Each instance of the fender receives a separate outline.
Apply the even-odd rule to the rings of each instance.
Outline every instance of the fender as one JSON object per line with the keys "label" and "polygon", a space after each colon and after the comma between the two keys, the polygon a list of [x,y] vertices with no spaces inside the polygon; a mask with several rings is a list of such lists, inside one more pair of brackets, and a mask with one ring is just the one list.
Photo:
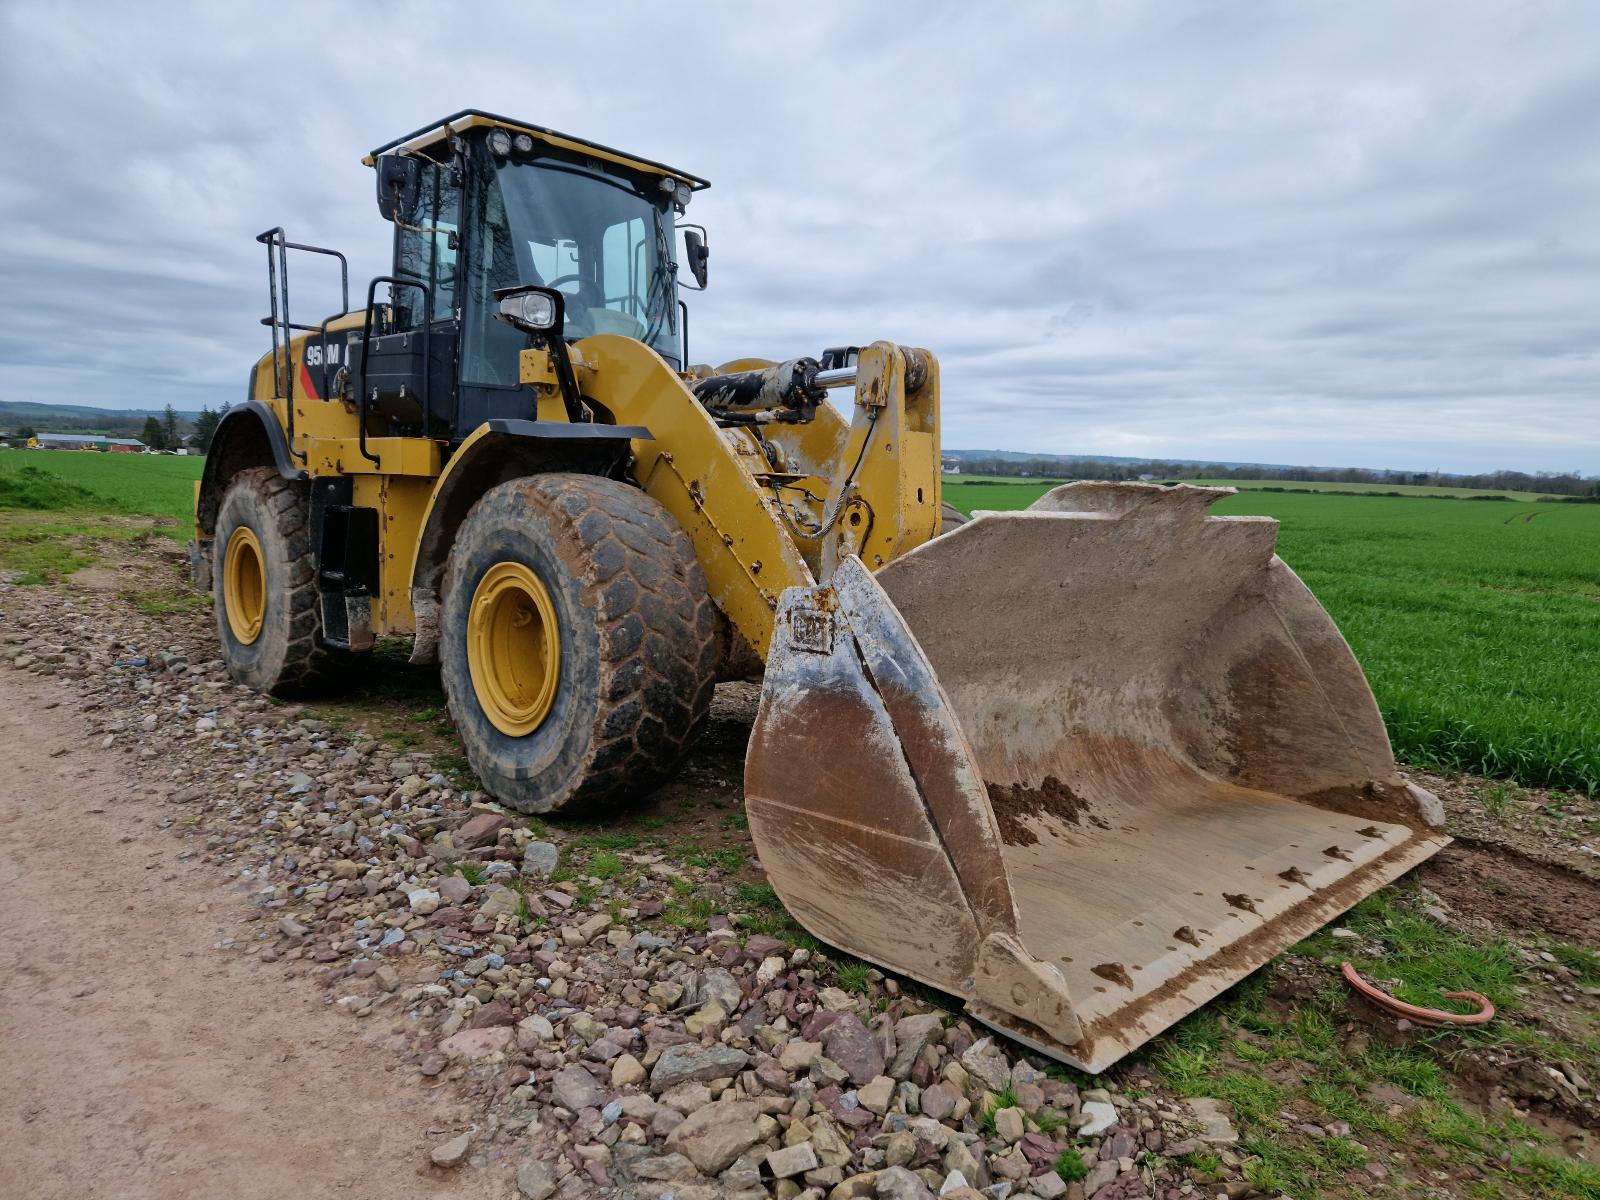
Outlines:
{"label": "fender", "polygon": [[669,512],[691,542],[714,601],[733,629],[740,655],[765,659],[781,594],[789,586],[810,586],[816,581],[796,538],[784,527],[765,483],[675,371],[648,346],[618,334],[591,335],[580,343],[587,369],[600,384],[599,401],[616,420],[646,424],[659,431],[655,441],[634,446],[633,476],[640,487]]}
{"label": "fender", "polygon": [[208,536],[213,530],[222,495],[231,477],[241,470],[256,466],[273,465],[285,479],[303,479],[308,475],[293,459],[283,430],[276,415],[267,404],[253,399],[231,406],[221,417],[205,460],[196,500],[197,537]]}
{"label": "fender", "polygon": [[647,427],[516,419],[490,420],[473,431],[454,452],[436,482],[424,514],[411,579],[411,599],[416,627],[411,663],[437,662],[439,587],[456,530],[477,500],[493,487],[513,479],[548,471],[568,471],[617,477],[627,463],[633,442],[653,440]]}

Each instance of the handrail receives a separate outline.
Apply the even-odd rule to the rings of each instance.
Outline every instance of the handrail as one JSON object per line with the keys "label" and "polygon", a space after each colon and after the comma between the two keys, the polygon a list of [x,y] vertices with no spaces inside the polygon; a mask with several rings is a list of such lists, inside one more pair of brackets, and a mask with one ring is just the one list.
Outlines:
{"label": "handrail", "polygon": [[[294,408],[294,378],[292,356],[292,331],[319,332],[325,335],[327,321],[321,328],[293,323],[290,316],[287,263],[287,251],[291,249],[333,257],[339,260],[341,275],[341,312],[349,312],[348,263],[345,255],[335,250],[288,241],[283,227],[274,227],[256,236],[255,240],[266,246],[271,315],[262,321],[271,328],[275,388],[284,396],[287,441],[290,453],[306,462],[307,456],[295,449]],[[283,334],[280,357],[279,329]],[[323,371],[324,390],[326,390],[326,371]],[[281,293],[282,315],[278,312]]]}

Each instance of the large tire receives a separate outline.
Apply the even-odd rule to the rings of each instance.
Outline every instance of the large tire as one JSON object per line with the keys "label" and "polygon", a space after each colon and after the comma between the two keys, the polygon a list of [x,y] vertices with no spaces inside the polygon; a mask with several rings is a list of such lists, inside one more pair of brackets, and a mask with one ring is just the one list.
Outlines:
{"label": "large tire", "polygon": [[[311,547],[309,489],[304,482],[285,479],[272,467],[256,467],[239,472],[230,483],[219,510],[213,548],[214,609],[224,662],[232,678],[250,687],[275,694],[295,694],[319,682],[330,668],[350,657],[322,644],[321,614]],[[240,589],[238,581],[252,578],[255,582]],[[235,580],[231,609],[229,578]],[[230,547],[238,564],[230,568]]]}
{"label": "large tire", "polygon": [[[529,813],[580,812],[642,797],[672,775],[705,726],[720,655],[713,604],[688,539],[663,508],[632,486],[599,477],[554,473],[513,480],[486,492],[461,524],[446,567],[441,615],[440,669],[448,706],[469,761],[487,791],[512,808]],[[542,633],[492,635],[498,581],[519,580],[513,628],[554,626],[553,642]]]}

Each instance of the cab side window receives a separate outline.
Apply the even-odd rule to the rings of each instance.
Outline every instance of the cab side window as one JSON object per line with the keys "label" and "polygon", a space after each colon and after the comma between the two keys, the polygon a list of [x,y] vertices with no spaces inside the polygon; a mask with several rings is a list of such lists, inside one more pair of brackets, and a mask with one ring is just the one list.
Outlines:
{"label": "cab side window", "polygon": [[467,385],[517,387],[517,353],[527,345],[527,336],[495,318],[494,291],[519,284],[521,273],[498,178],[481,163],[474,163],[474,209],[470,228],[465,287],[471,302],[465,305],[461,345],[461,379]]}
{"label": "cab side window", "polygon": [[[457,307],[456,282],[460,216],[460,189],[450,184],[445,168],[431,166],[423,172],[416,222],[409,228],[397,226],[394,275],[423,282],[429,287],[433,306],[425,318],[432,323],[452,318]],[[423,293],[416,288],[396,288],[398,328],[417,328],[424,322]]]}
{"label": "cab side window", "polygon": [[644,303],[650,281],[646,277],[648,259],[646,226],[642,219],[636,218],[624,222],[610,225],[605,229],[602,240],[604,307],[626,314],[639,320],[644,320]]}

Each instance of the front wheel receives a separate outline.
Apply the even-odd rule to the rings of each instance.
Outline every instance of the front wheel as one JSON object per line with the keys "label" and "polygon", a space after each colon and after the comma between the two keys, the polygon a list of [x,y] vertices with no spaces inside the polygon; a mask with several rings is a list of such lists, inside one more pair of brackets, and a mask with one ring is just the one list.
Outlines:
{"label": "front wheel", "polygon": [[276,694],[291,694],[322,682],[330,670],[351,657],[324,644],[310,533],[310,500],[305,483],[285,479],[271,466],[242,470],[229,485],[219,509],[213,546],[213,585],[216,622],[223,660],[232,678],[252,688]]}
{"label": "front wheel", "polygon": [[484,494],[461,525],[447,565],[441,615],[440,670],[449,708],[471,765],[488,791],[511,807],[530,814],[591,809],[643,796],[671,776],[705,725],[719,659],[713,603],[688,540],[664,509],[632,486],[599,477],[554,473],[509,481]]}

